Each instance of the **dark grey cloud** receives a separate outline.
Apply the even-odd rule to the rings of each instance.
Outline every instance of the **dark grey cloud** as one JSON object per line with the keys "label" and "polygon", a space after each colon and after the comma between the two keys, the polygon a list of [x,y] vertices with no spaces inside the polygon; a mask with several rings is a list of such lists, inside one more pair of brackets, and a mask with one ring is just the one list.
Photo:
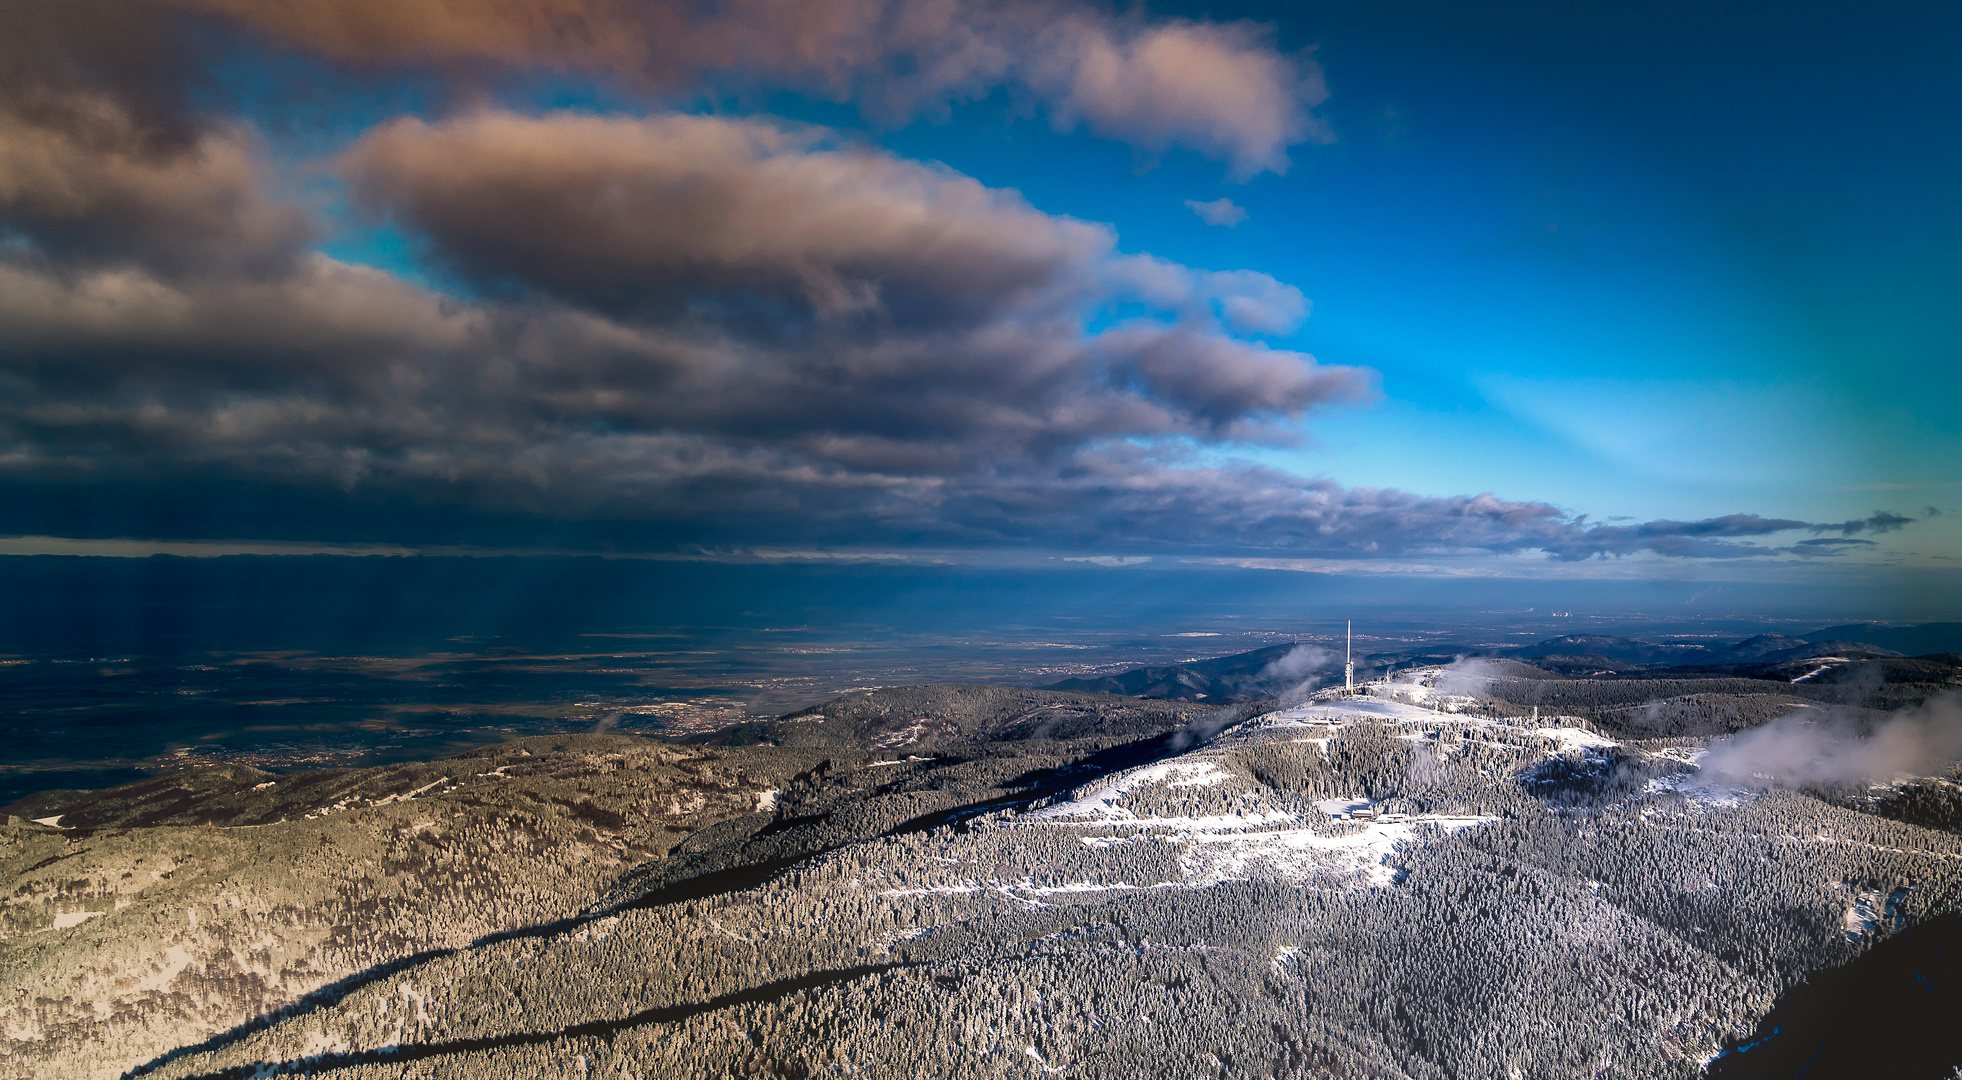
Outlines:
{"label": "dark grey cloud", "polygon": [[1572,536],[1546,549],[1560,559],[1575,560],[1598,556],[1618,556],[1646,550],[1669,556],[1722,558],[1766,554],[1765,550],[1737,541],[1811,527],[1809,522],[1786,519],[1769,519],[1753,514],[1737,514],[1693,521],[1658,520],[1632,525],[1604,525],[1574,528]]}
{"label": "dark grey cloud", "polygon": [[33,123],[56,124],[76,100],[108,100],[129,116],[151,150],[162,152],[194,141],[198,123],[186,92],[196,78],[201,55],[186,26],[147,0],[72,0],[48,4],[38,0],[0,0],[0,24],[8,31],[0,36],[0,102]]}
{"label": "dark grey cloud", "polygon": [[829,146],[827,132],[711,117],[606,118],[565,114],[542,118],[489,112],[437,125],[404,118],[367,134],[342,160],[356,200],[426,240],[434,258],[481,288],[520,283],[581,306],[664,317],[876,316],[880,326],[973,323],[1013,310],[1038,313],[1081,302],[1096,286],[1083,271],[1112,252],[1115,238],[1107,228],[1039,213],[1011,192],[993,191],[966,177],[867,149]]}
{"label": "dark grey cloud", "polygon": [[1808,527],[1815,532],[1838,532],[1845,536],[1852,536],[1861,533],[1886,533],[1899,530],[1912,523],[1916,519],[1888,511],[1878,510],[1867,518],[1834,523],[1823,523]]}
{"label": "dark grey cloud", "polygon": [[[767,428],[781,438],[809,438],[852,467],[908,471],[930,462],[1039,456],[1092,439],[1146,435],[1288,440],[1291,422],[1318,406],[1359,400],[1369,393],[1369,375],[1231,336],[1229,329],[1288,330],[1307,313],[1300,292],[1260,273],[1208,273],[1145,257],[1119,255],[1109,228],[1038,212],[1013,193],[987,189],[970,178],[868,149],[838,145],[827,133],[743,120],[675,116],[636,120],[488,113],[436,125],[404,120],[375,131],[345,155],[342,165],[359,200],[425,244],[428,256],[480,288],[513,298],[546,298],[611,319],[641,342],[611,359],[558,362],[556,401],[627,427],[684,424],[735,435]],[[1161,314],[1090,335],[1089,317],[1117,301],[1153,305]]]}
{"label": "dark grey cloud", "polygon": [[191,101],[201,56],[195,38],[153,3],[87,0],[58,4],[0,1],[0,161],[0,239],[63,266],[135,263],[164,274],[274,272],[314,237],[308,214],[266,198],[258,144],[246,127],[227,118],[201,115]]}
{"label": "dark grey cloud", "polygon": [[1279,55],[1257,29],[1015,5],[719,4],[359,2],[33,5],[6,6],[17,32],[0,49],[0,489],[86,505],[96,530],[140,529],[134,504],[206,506],[201,535],[246,536],[266,507],[382,542],[408,517],[467,532],[492,519],[645,545],[944,544],[1357,557],[1543,551],[1565,561],[1639,553],[1735,558],[1784,552],[1756,542],[1783,531],[1886,532],[1907,522],[1890,513],[1833,525],[1742,516],[1595,526],[1544,503],[1344,487],[1230,459],[1236,446],[1294,441],[1315,410],[1367,400],[1373,376],[1261,342],[1308,317],[1308,299],[1265,274],[1193,268],[1121,251],[1109,227],[1041,213],[1016,194],[799,126],[693,115],[625,119],[490,112],[377,126],[335,164],[366,211],[396,224],[459,289],[448,294],[308,251],[315,221],[268,194],[261,149],[247,126],[193,109],[179,9],[232,20],[349,64],[470,63],[617,74],[680,86],[748,67],[904,114],[1009,82],[1042,99],[1055,117],[1152,147],[1194,145],[1245,172],[1286,167],[1285,147],[1322,133],[1306,110],[1321,93],[1311,64]]}
{"label": "dark grey cloud", "polygon": [[181,138],[161,138],[111,95],[72,94],[36,100],[33,108],[0,99],[0,226],[66,264],[134,263],[164,274],[277,272],[313,238],[312,222],[304,211],[266,198],[255,140],[241,127],[209,126]]}
{"label": "dark grey cloud", "polygon": [[1837,556],[1848,552],[1877,546],[1875,542],[1863,539],[1843,538],[1822,538],[1806,540],[1795,543],[1791,548],[1792,553],[1805,557]]}
{"label": "dark grey cloud", "polygon": [[[752,122],[709,119],[618,121],[488,114],[440,125],[394,124],[353,150],[344,164],[370,202],[488,294],[469,303],[378,271],[307,254],[265,274],[217,264],[185,277],[133,262],[49,265],[47,253],[0,261],[0,480],[86,492],[126,485],[225,493],[241,505],[280,491],[355,513],[382,505],[366,538],[385,540],[401,506],[454,507],[460,528],[486,516],[560,522],[573,532],[608,523],[643,523],[643,543],[997,545],[1356,557],[1543,551],[1564,560],[1643,553],[1730,557],[1773,553],[1752,540],[1815,525],[1753,516],[1595,526],[1543,503],[1352,488],[1208,455],[1246,440],[1287,440],[1311,410],[1368,394],[1369,374],[1243,339],[1233,329],[1287,328],[1307,313],[1300,294],[1260,274],[1207,272],[1119,253],[1107,228],[1048,216],[958,175]],[[1157,313],[1093,333],[1090,319],[1119,299]],[[589,206],[615,192],[626,222],[610,237]],[[694,183],[717,189],[704,203],[661,195]],[[743,218],[765,203],[774,228],[746,233]],[[231,173],[189,171],[192,180],[226,191]],[[248,219],[262,203],[240,197],[226,204]],[[530,233],[479,217],[526,219]]]}
{"label": "dark grey cloud", "polygon": [[[1543,503],[1358,489],[1127,437],[1176,429],[1205,444],[1216,418],[1120,382],[1099,381],[1073,326],[1056,341],[1013,337],[993,361],[1009,368],[1040,347],[1082,366],[1070,380],[1023,374],[954,385],[890,372],[829,381],[808,371],[803,353],[614,318],[551,301],[461,303],[382,273],[314,256],[278,279],[166,281],[130,267],[55,275],[21,264],[0,266],[0,481],[54,483],[83,498],[131,483],[155,492],[214,492],[224,514],[297,498],[325,517],[371,515],[355,536],[394,540],[403,507],[449,508],[462,534],[491,518],[552,522],[562,538],[605,534],[649,544],[932,544],[1355,557],[1546,551],[1567,559],[1648,551],[1761,555],[1766,549],[1725,547],[1806,524],[1747,517],[1594,527]],[[1203,407],[1226,418],[1289,405],[1256,395]],[[893,363],[902,346],[880,341],[871,351]]]}

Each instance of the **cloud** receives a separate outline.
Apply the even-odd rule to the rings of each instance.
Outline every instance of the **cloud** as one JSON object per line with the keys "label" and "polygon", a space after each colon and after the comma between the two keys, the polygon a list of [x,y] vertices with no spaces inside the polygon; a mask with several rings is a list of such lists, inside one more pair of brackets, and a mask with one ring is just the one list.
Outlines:
{"label": "cloud", "polygon": [[1259,674],[1260,680],[1290,683],[1296,690],[1309,689],[1304,683],[1308,676],[1333,666],[1336,661],[1335,654],[1323,648],[1311,645],[1296,644],[1290,651],[1266,666]]}
{"label": "cloud", "polygon": [[1892,780],[1909,776],[1939,775],[1962,758],[1962,700],[1950,692],[1897,712],[1872,727],[1842,715],[1808,710],[1783,717],[1765,725],[1715,741],[1699,764],[1702,775],[1711,779],[1755,786],[1786,786]]}
{"label": "cloud", "polygon": [[106,101],[129,116],[151,150],[165,150],[192,141],[199,127],[187,93],[201,67],[198,41],[179,20],[166,17],[156,4],[123,0],[67,0],[59,5],[30,0],[0,0],[0,24],[8,29],[0,38],[0,101],[8,111],[37,124],[59,123],[59,116],[77,100]]}
{"label": "cloud", "polygon": [[457,78],[473,70],[575,74],[607,78],[627,88],[670,96],[717,89],[788,88],[858,105],[886,124],[944,112],[952,102],[979,99],[1001,86],[1047,106],[1053,126],[1065,131],[1076,126],[1156,152],[1180,145],[1228,162],[1235,177],[1288,169],[1288,147],[1333,137],[1311,110],[1328,95],[1312,57],[1279,53],[1268,29],[1247,22],[1219,23],[1112,15],[1099,5],[963,0],[725,0],[703,3],[614,0],[319,0],[301,5],[268,0],[179,0],[178,7],[230,21],[343,64],[372,68],[437,66]]}
{"label": "cloud", "polygon": [[827,132],[753,121],[687,116],[623,119],[560,114],[541,118],[488,112],[434,126],[413,118],[390,122],[367,134],[342,159],[356,200],[424,240],[432,258],[482,288],[519,283],[580,305],[670,318],[689,312],[721,321],[873,315],[884,325],[975,324],[1010,310],[1036,312],[1080,302],[1090,287],[1080,270],[1108,256],[1116,241],[1109,228],[1039,213],[1014,193],[987,188],[967,177],[865,148],[836,145]]}
{"label": "cloud", "polygon": [[[257,266],[213,261],[189,277],[138,259],[104,260],[57,237],[0,260],[0,479],[98,493],[114,484],[232,486],[469,507],[484,514],[563,520],[659,520],[663,540],[939,539],[953,543],[1025,542],[1047,532],[1039,505],[1083,499],[1065,518],[1110,502],[1083,480],[1140,492],[1181,474],[1182,463],[1142,458],[1139,441],[1287,442],[1310,411],[1368,397],[1371,375],[1233,336],[1235,329],[1283,330],[1307,314],[1304,297],[1263,274],[1208,272],[1118,252],[1109,228],[1043,214],[1015,195],[808,129],[702,116],[630,120],[484,113],[439,124],[402,120],[374,130],[340,160],[354,192],[481,297],[469,302],[315,253]],[[208,231],[247,236],[266,207],[244,171],[196,167],[213,156],[172,157],[192,204],[216,206]],[[1096,333],[1091,322],[1118,303],[1143,313]],[[1105,527],[1087,520],[1061,528],[1083,544]]]}
{"label": "cloud", "polygon": [[1877,547],[1874,541],[1852,538],[1824,538],[1801,541],[1792,545],[1791,552],[1804,557],[1835,556],[1843,554],[1850,550]]}
{"label": "cloud", "polygon": [[1187,319],[1200,322],[1222,321],[1233,329],[1244,333],[1285,334],[1293,331],[1308,317],[1311,304],[1297,289],[1256,271],[1199,271],[1149,255],[1132,255],[1109,260],[1103,272],[1112,287],[1144,301],[1178,311]]}
{"label": "cloud", "polygon": [[[1568,561],[1642,553],[1734,558],[1787,552],[1750,541],[1785,531],[1884,532],[1906,523],[1890,515],[1828,525],[1747,516],[1595,526],[1543,503],[1344,487],[1234,460],[1236,447],[1291,442],[1315,411],[1369,400],[1374,376],[1255,339],[1292,332],[1310,312],[1301,292],[1262,273],[1206,270],[1121,251],[1109,227],[1043,213],[1017,195],[811,127],[712,116],[526,116],[498,110],[377,125],[332,164],[361,208],[407,235],[449,292],[308,251],[317,221],[269,195],[262,150],[249,127],[193,107],[198,36],[159,4],[7,5],[16,32],[0,40],[0,494],[22,532],[83,520],[92,534],[271,539],[319,526],[311,540],[485,542],[614,543],[640,550],[743,545],[1074,549],[1134,560],[1172,551],[1355,559],[1540,550]],[[1237,174],[1286,168],[1286,146],[1328,135],[1308,111],[1323,92],[1311,60],[1280,55],[1260,29],[1018,4],[624,4],[326,0],[308,5],[214,0],[185,6],[352,66],[424,65],[466,87],[475,67],[610,75],[647,93],[690,93],[723,78],[831,93],[887,117],[911,116],[1006,85],[1047,105],[1051,118],[1156,150],[1182,144],[1224,158]]]}
{"label": "cloud", "polygon": [[133,262],[163,273],[267,273],[284,265],[313,238],[312,225],[304,211],[265,198],[253,139],[239,127],[209,128],[186,139],[159,139],[111,97],[73,94],[37,100],[33,109],[13,108],[0,100],[0,223],[31,243],[69,260],[100,264]]}
{"label": "cloud", "polygon": [[1296,416],[1322,403],[1363,401],[1369,386],[1355,369],[1323,367],[1304,354],[1183,328],[1166,331],[1155,326],[1132,329],[1119,328],[1099,336],[1097,347],[1108,352],[1112,370],[1156,399],[1175,403],[1215,437],[1245,441],[1276,441],[1270,421]]}
{"label": "cloud", "polygon": [[1247,211],[1227,198],[1223,197],[1209,202],[1203,202],[1191,199],[1185,200],[1184,205],[1200,217],[1206,224],[1214,226],[1232,227],[1247,219]]}
{"label": "cloud", "polygon": [[1913,523],[1915,519],[1892,512],[1878,510],[1866,519],[1855,519],[1843,522],[1808,526],[1814,532],[1838,531],[1845,536],[1852,536],[1862,532],[1881,533],[1893,532]]}
{"label": "cloud", "polygon": [[[256,535],[242,516],[295,503],[380,541],[476,538],[489,522],[536,522],[532,536],[614,536],[634,544],[1015,545],[1098,551],[1231,551],[1373,559],[1430,552],[1677,552],[1670,542],[1686,532],[1709,544],[1805,524],[1748,518],[1591,527],[1544,503],[1350,488],[1136,437],[1175,430],[1206,440],[1217,428],[1314,403],[1314,385],[1258,365],[1230,392],[1109,380],[1099,349],[1081,347],[1079,326],[1050,341],[1047,329],[985,324],[964,335],[936,335],[917,353],[903,336],[817,350],[621,320],[554,301],[459,302],[380,272],[313,255],[279,279],[165,281],[133,267],[53,273],[17,262],[0,267],[0,472],[23,524],[33,501],[18,494],[52,490],[135,532],[144,497],[175,504],[213,490],[222,516],[202,523],[226,536]],[[842,381],[833,372],[868,355],[890,366]],[[437,531],[417,538],[398,534],[418,519]],[[1179,368],[1138,376],[1176,382]]]}
{"label": "cloud", "polygon": [[[238,516],[291,508],[381,542],[418,519],[452,542],[495,520],[555,537],[623,536],[639,548],[711,544],[1029,546],[1111,552],[1251,552],[1350,559],[1541,550],[1565,560],[1633,554],[1759,558],[1778,551],[1747,541],[1815,525],[1750,515],[1595,526],[1543,503],[1351,488],[1220,457],[1238,443],[1289,441],[1314,410],[1368,399],[1371,374],[1235,335],[1287,330],[1307,314],[1306,298],[1264,274],[1206,271],[1119,252],[1108,228],[1053,216],[951,171],[844,144],[825,131],[706,116],[625,120],[487,112],[440,123],[394,121],[356,143],[339,165],[369,211],[388,218],[480,297],[469,301],[316,254],[172,262],[136,227],[121,255],[50,230],[0,261],[0,466],[18,514],[67,499],[101,520],[209,492],[219,516],[197,527],[252,537]],[[79,197],[102,200],[154,176],[168,204],[209,208],[202,229],[287,252],[276,206],[258,195],[240,143],[213,132],[104,180],[73,173]],[[1093,331],[1115,305],[1143,313]],[[124,534],[173,535],[128,519]],[[154,214],[164,238],[176,211]]]}
{"label": "cloud", "polygon": [[1665,555],[1715,558],[1759,556],[1771,553],[1764,549],[1734,542],[1740,539],[1763,537],[1794,530],[1814,528],[1811,523],[1787,519],[1769,519],[1753,514],[1734,514],[1688,522],[1663,519],[1628,526],[1608,525],[1575,529],[1572,537],[1549,549],[1556,557],[1569,560],[1650,551]]}
{"label": "cloud", "polygon": [[1030,83],[1049,94],[1057,127],[1066,128],[1080,115],[1090,129],[1155,151],[1180,144],[1231,161],[1233,175],[1244,178],[1265,170],[1283,174],[1289,166],[1285,147],[1304,141],[1331,142],[1332,131],[1307,111],[1328,97],[1319,68],[1304,59],[1284,57],[1269,46],[1265,29],[1246,22],[1223,24],[1176,21],[1160,25],[1121,27],[1080,14],[1060,20],[1043,35],[1030,65]]}

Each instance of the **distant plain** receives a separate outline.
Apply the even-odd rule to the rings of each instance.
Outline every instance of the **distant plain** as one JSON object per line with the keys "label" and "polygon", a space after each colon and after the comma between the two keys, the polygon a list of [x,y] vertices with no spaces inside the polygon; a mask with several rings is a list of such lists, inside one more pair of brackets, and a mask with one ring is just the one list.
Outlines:
{"label": "distant plain", "polygon": [[[193,762],[231,762],[276,771],[429,759],[520,736],[595,731],[683,734],[788,713],[853,688],[951,682],[1038,686],[1073,677],[1233,653],[1294,640],[1334,645],[1351,617],[1363,653],[1489,651],[1561,634],[1609,633],[1695,643],[1816,629],[1852,609],[1795,610],[1775,594],[1699,597],[1695,583],[1553,583],[1338,579],[1310,574],[1238,570],[967,571],[940,568],[755,566],[627,561],[367,558],[77,559],[0,557],[0,805],[37,789],[106,787]],[[1709,610],[1726,601],[1756,610]]]}

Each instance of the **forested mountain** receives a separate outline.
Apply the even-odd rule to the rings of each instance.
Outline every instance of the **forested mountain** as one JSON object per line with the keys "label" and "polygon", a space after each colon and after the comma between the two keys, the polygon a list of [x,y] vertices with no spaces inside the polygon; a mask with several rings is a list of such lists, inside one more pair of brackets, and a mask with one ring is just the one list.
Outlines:
{"label": "forested mountain", "polygon": [[1112,675],[1067,679],[1048,686],[1048,690],[1121,694],[1140,697],[1188,700],[1233,701],[1263,694],[1302,681],[1314,668],[1306,661],[1295,666],[1285,662],[1297,649],[1295,642],[1227,656],[1168,665],[1147,666]]}
{"label": "forested mountain", "polygon": [[[1606,635],[1566,635],[1523,647],[1375,652],[1355,657],[1358,677],[1366,680],[1413,668],[1475,659],[1488,672],[1510,678],[1541,679],[1569,678],[1646,681],[1724,676],[1777,682],[1900,686],[1884,708],[1962,683],[1962,657],[1941,654],[1910,657],[1870,644],[1819,637],[1815,640],[1765,633],[1724,646],[1684,642],[1656,642]],[[1300,693],[1340,678],[1342,656],[1311,645],[1291,644],[1174,665],[1146,666],[1108,675],[1078,677],[1050,685],[1052,691],[1092,692],[1214,703],[1244,701]]]}
{"label": "forested mountain", "polygon": [[1809,642],[1852,640],[1866,642],[1909,656],[1920,656],[1938,653],[1962,653],[1962,622],[1938,622],[1908,626],[1892,627],[1875,624],[1851,624],[1828,627],[1802,635]]}
{"label": "forested mountain", "polygon": [[1695,1077],[1751,1040],[1780,995],[1962,905],[1955,775],[1878,786],[1726,787],[1697,767],[1708,740],[1855,692],[1855,687],[1737,679],[1567,680],[1512,663],[1405,671],[1369,684],[1367,695],[1228,709],[1117,696],[949,686],[868,691],[687,746],[618,734],[530,740],[428,765],[286,777],[205,770],[98,793],[51,793],[8,810],[0,974],[9,1076],[655,1077],[796,1076]]}

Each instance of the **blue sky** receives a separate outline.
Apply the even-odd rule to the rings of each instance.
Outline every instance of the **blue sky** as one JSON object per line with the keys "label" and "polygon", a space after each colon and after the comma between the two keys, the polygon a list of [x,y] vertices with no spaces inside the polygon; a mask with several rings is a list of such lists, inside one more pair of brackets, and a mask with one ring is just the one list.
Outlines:
{"label": "blue sky", "polygon": [[[1364,364],[1383,373],[1384,400],[1310,425],[1318,446],[1263,455],[1288,468],[1437,495],[1474,489],[1549,500],[1597,516],[1712,516],[1746,504],[1786,516],[1852,516],[1882,503],[1955,505],[1962,470],[1962,310],[1951,299],[1962,286],[1962,215],[1954,198],[1962,93],[1942,72],[1958,18],[1934,5],[1809,11],[1781,6],[1714,20],[1679,5],[1587,23],[1528,9],[1507,23],[1405,34],[1422,5],[1378,5],[1373,16],[1318,22],[1280,9],[1213,9],[1276,19],[1283,44],[1311,48],[1327,74],[1335,144],[1297,148],[1290,173],[1235,185],[1197,154],[1171,155],[1143,167],[1132,149],[1010,118],[1005,102],[885,136],[890,145],[1025,192],[1043,208],[1115,223],[1127,246],[1201,266],[1256,268],[1303,288],[1315,313],[1292,340],[1325,361]],[[1247,208],[1248,220],[1229,229],[1205,225],[1182,202],[1222,197]]]}
{"label": "blue sky", "polygon": [[[244,2],[224,21],[188,12],[122,28],[155,55],[135,65],[52,16],[38,40],[72,64],[19,63],[0,136],[22,148],[0,220],[15,291],[62,317],[0,312],[22,344],[0,355],[22,405],[0,418],[15,536],[497,550],[602,549],[739,557],[766,549],[944,559],[1195,558],[1514,573],[1538,559],[1569,573],[1799,575],[1943,571],[1962,557],[1961,206],[1962,92],[1946,71],[1962,18],[1943,4],[1485,5],[1473,13],[1442,4],[1152,6],[959,4],[946,26],[912,27],[906,7],[846,0],[796,10],[833,19],[807,40],[769,0],[748,5],[595,7],[561,37],[493,5],[462,4],[455,25],[332,2],[304,11]],[[705,240],[674,191],[754,192]],[[701,155],[732,138],[764,141],[704,173]],[[1243,219],[1211,225],[1188,205],[1225,199]],[[83,194],[36,198],[36,182]]]}

